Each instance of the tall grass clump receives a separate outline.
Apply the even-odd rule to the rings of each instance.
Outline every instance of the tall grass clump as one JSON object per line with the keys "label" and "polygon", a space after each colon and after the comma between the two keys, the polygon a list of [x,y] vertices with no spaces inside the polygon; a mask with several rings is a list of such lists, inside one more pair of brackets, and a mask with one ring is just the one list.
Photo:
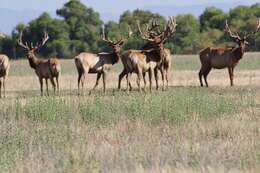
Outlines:
{"label": "tall grass clump", "polygon": [[69,116],[70,108],[68,104],[69,103],[66,103],[65,99],[58,98],[54,97],[43,97],[41,98],[34,98],[28,102],[27,102],[25,106],[24,105],[25,114],[28,118],[33,120],[34,121],[56,121],[60,119],[65,119]]}

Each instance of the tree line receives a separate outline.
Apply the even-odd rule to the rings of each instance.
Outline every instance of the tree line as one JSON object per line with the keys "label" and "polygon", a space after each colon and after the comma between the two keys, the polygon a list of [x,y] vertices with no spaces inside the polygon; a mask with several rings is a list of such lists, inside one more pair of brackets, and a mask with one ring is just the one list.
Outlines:
{"label": "tree line", "polygon": [[[57,10],[58,19],[50,17],[48,13],[44,13],[37,18],[31,21],[27,25],[20,23],[14,28],[11,35],[4,38],[0,38],[0,52],[6,54],[11,58],[15,58],[25,57],[24,51],[18,47],[16,41],[20,33],[24,30],[24,37],[28,43],[37,43],[42,37],[45,30],[49,33],[50,39],[46,45],[39,53],[42,56],[56,56],[60,58],[70,58],[83,51],[97,52],[106,51],[109,49],[100,38],[103,24],[110,38],[119,39],[122,35],[126,36],[128,32],[128,25],[133,30],[134,34],[124,46],[122,50],[131,49],[139,49],[144,45],[144,41],[140,38],[136,24],[138,20],[142,26],[146,28],[145,24],[151,22],[151,19],[155,19],[159,24],[165,25],[167,19],[160,14],[138,9],[131,11],[125,11],[120,17],[118,22],[111,21],[104,23],[100,18],[99,13],[81,3],[80,0],[71,0],[63,5],[63,7]],[[208,46],[234,46],[224,29],[226,19],[229,22],[232,29],[243,35],[247,31],[254,30],[257,20],[260,16],[260,3],[249,6],[239,6],[232,9],[228,12],[225,12],[220,9],[213,7],[206,8],[202,14],[198,18],[190,14],[183,14],[175,16],[178,25],[176,29],[176,32],[166,45],[175,54],[193,54]],[[249,51],[260,51],[260,33],[258,32],[254,37],[249,39],[250,44],[247,49]]]}

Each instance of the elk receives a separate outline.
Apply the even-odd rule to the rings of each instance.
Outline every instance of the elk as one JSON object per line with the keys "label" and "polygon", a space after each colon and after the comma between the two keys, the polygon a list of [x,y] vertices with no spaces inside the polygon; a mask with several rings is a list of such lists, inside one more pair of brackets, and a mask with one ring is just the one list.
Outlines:
{"label": "elk", "polygon": [[0,54],[0,98],[2,98],[2,85],[3,87],[4,97],[6,97],[6,88],[5,90],[6,79],[8,76],[10,65],[9,59],[8,56],[4,55],[5,54]]}
{"label": "elk", "polygon": [[[164,55],[160,58],[162,58],[162,62],[158,64],[154,70],[154,74],[156,83],[156,87],[157,91],[159,89],[158,80],[158,69],[160,72],[162,77],[163,87],[163,91],[165,88],[165,80],[166,78],[167,85],[166,85],[168,89],[168,80],[169,72],[171,65],[171,52],[169,49],[165,48],[164,48],[160,51],[164,52],[164,53],[160,55]],[[152,27],[148,29],[150,38],[152,38],[160,36],[162,33],[159,28],[160,26],[154,19],[152,22]],[[148,42],[147,44],[142,47],[142,49],[146,49],[145,50],[153,48],[153,44],[150,43],[152,42]],[[173,34],[175,32],[175,28],[173,29],[171,34]],[[173,20],[173,18],[170,18],[170,20]],[[175,23],[176,26],[173,27],[175,27],[177,26],[176,22]],[[165,42],[164,40],[163,47]],[[140,32],[140,29],[139,30]]]}
{"label": "elk", "polygon": [[[34,69],[36,74],[38,77],[40,85],[41,96],[43,96],[43,78],[44,80],[45,78],[47,95],[49,95],[48,86],[48,79],[50,79],[52,85],[54,90],[54,94],[56,91],[56,86],[59,93],[59,77],[61,70],[61,65],[60,60],[56,59],[58,58],[42,59],[38,58],[35,53],[37,51],[43,46],[45,45],[49,38],[48,32],[44,32],[44,37],[43,37],[41,42],[36,44],[35,47],[32,42],[30,47],[27,42],[23,43],[23,31],[22,31],[19,36],[18,40],[17,41],[18,45],[25,49],[27,51],[27,55],[26,55],[29,62],[30,67]],[[55,77],[56,81],[55,83],[54,79]]]}
{"label": "elk", "polygon": [[[165,61],[167,59],[169,60],[169,50],[164,49],[164,44],[169,37],[176,31],[176,27],[177,25],[175,19],[172,17],[170,17],[165,28],[163,32],[155,31],[156,25],[152,24],[152,26],[147,25],[145,33],[142,31],[139,23],[137,23],[138,29],[142,39],[148,41],[147,46],[144,46],[142,50],[129,50],[124,53],[121,58],[124,68],[122,72],[121,72],[119,76],[118,89],[121,89],[121,82],[123,77],[126,76],[127,82],[127,92],[130,86],[130,90],[132,89],[131,84],[129,79],[132,73],[137,73],[137,82],[139,91],[141,91],[140,83],[141,79],[141,76],[143,76],[144,88],[146,87],[145,73],[148,72],[149,76],[149,87],[151,92],[152,86],[152,76],[155,71],[155,76],[157,88],[158,88],[158,84],[157,69],[161,69],[162,71],[163,81],[164,79],[164,68],[167,69],[167,63],[169,66],[169,61]],[[168,80],[168,75],[167,78]]]}
{"label": "elk", "polygon": [[219,69],[229,68],[228,69],[230,80],[230,85],[233,86],[234,70],[234,69],[239,62],[242,58],[244,54],[246,45],[250,44],[247,41],[248,36],[256,32],[257,32],[260,27],[260,18],[257,25],[256,30],[256,31],[245,35],[242,37],[237,33],[233,33],[229,27],[227,20],[226,23],[225,29],[226,31],[234,42],[237,43],[238,47],[228,48],[214,48],[210,47],[206,48],[199,53],[200,60],[201,64],[201,68],[199,72],[199,78],[201,86],[202,87],[203,87],[202,76],[204,77],[204,82],[205,80],[206,87],[208,87],[207,77],[212,68]]}
{"label": "elk", "polygon": [[[93,92],[99,84],[99,81],[102,75],[103,81],[103,91],[105,94],[106,90],[106,78],[108,73],[114,64],[115,64],[119,61],[120,55],[120,49],[123,44],[131,37],[132,33],[130,26],[129,28],[128,37],[123,39],[123,38],[117,41],[112,41],[109,37],[108,39],[107,33],[105,37],[105,33],[104,28],[103,26],[102,36],[101,34],[101,39],[105,42],[112,48],[112,52],[110,53],[105,52],[96,54],[90,53],[85,52],[81,53],[74,58],[76,67],[78,72],[78,92],[80,95],[80,82],[83,90],[84,86],[84,83],[86,74],[91,73],[96,73],[97,75],[96,82],[92,90]],[[91,91],[88,93],[91,94]]]}

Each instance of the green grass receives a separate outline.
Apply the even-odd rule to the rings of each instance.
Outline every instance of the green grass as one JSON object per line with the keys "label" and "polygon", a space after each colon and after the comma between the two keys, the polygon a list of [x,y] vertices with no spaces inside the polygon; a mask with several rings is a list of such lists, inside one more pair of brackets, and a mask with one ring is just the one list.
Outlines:
{"label": "green grass", "polygon": [[[171,87],[167,91],[139,92],[135,90],[129,93],[110,89],[104,95],[101,90],[95,91],[92,95],[78,96],[76,90],[62,90],[60,96],[39,97],[39,90],[8,91],[8,98],[0,100],[0,172],[32,172],[36,173],[43,172],[53,173],[60,172],[161,172],[200,172],[208,169],[212,172],[260,172],[260,144],[259,140],[260,130],[260,118],[259,114],[260,104],[260,88],[255,86],[240,87],[239,84],[235,87],[218,87],[202,88],[193,86]],[[192,70],[197,71],[200,66],[197,55],[181,55],[173,56],[173,71]],[[10,76],[17,76],[30,77],[35,75],[29,66],[27,60],[12,62]],[[237,70],[256,70],[260,69],[258,53],[249,53],[239,63]],[[74,62],[70,60],[62,60],[62,74],[76,76]],[[122,67],[120,62],[112,70],[117,73],[121,71]]]}
{"label": "green grass", "polygon": [[[245,109],[256,109],[260,107],[253,96],[260,90],[256,88],[250,89],[243,88],[229,89],[221,89],[215,88],[207,89],[196,87],[176,87],[164,92],[154,91],[152,94],[135,92],[128,94],[124,92],[114,92],[111,90],[105,95],[98,92],[94,95],[82,97],[70,96],[65,99],[64,97],[34,97],[25,99],[21,98],[10,100],[1,101],[0,108],[1,109],[0,116],[1,121],[0,126],[0,149],[1,153],[0,162],[0,169],[4,172],[8,172],[14,168],[19,160],[26,159],[30,154],[35,153],[34,157],[39,158],[52,159],[56,164],[53,170],[68,170],[72,171],[73,162],[78,162],[69,153],[73,152],[74,139],[81,143],[80,137],[85,139],[84,135],[90,135],[92,132],[87,131],[83,132],[77,138],[77,132],[73,130],[75,123],[83,127],[88,127],[91,129],[109,129],[123,120],[138,123],[151,124],[154,128],[163,123],[181,129],[192,122],[203,122],[208,123],[231,115],[235,115]],[[85,160],[83,156],[81,159],[82,164],[77,165],[84,167],[85,162],[89,163],[89,170],[97,169],[102,171],[101,161],[94,161],[89,158]],[[200,165],[200,161],[198,153],[194,153],[194,157],[190,158],[191,164],[196,167]],[[217,131],[213,136],[218,139],[222,138],[221,132]],[[240,167],[239,163],[230,163],[229,166],[236,167]],[[134,154],[138,151],[128,150]],[[123,164],[124,160],[118,162]]]}

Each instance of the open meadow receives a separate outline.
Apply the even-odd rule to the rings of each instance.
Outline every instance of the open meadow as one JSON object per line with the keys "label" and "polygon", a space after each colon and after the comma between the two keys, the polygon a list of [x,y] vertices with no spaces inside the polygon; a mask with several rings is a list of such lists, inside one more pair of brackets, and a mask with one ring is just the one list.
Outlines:
{"label": "open meadow", "polygon": [[[94,86],[96,75],[87,75],[85,95],[77,96],[77,73],[73,60],[62,60],[61,85],[61,94],[55,97],[49,84],[51,96],[40,97],[39,82],[34,72],[29,66],[27,60],[12,61],[9,77],[7,83],[7,98],[0,99],[0,172],[11,173],[59,173],[112,172],[164,173],[169,172],[185,173],[202,172],[213,173],[260,172],[260,53],[247,53],[236,68],[234,82],[235,86],[231,88],[227,70],[212,70],[208,78],[210,88],[203,88],[199,87],[198,73],[200,66],[198,55],[174,55],[170,77],[170,88],[166,91],[143,92],[139,93],[136,89],[135,77],[132,78],[135,89],[128,94],[124,90],[117,91],[118,76],[122,69],[120,61],[108,75],[108,93],[102,94],[102,81],[98,89],[90,97],[87,92]],[[124,79],[123,88],[127,85]]]}

